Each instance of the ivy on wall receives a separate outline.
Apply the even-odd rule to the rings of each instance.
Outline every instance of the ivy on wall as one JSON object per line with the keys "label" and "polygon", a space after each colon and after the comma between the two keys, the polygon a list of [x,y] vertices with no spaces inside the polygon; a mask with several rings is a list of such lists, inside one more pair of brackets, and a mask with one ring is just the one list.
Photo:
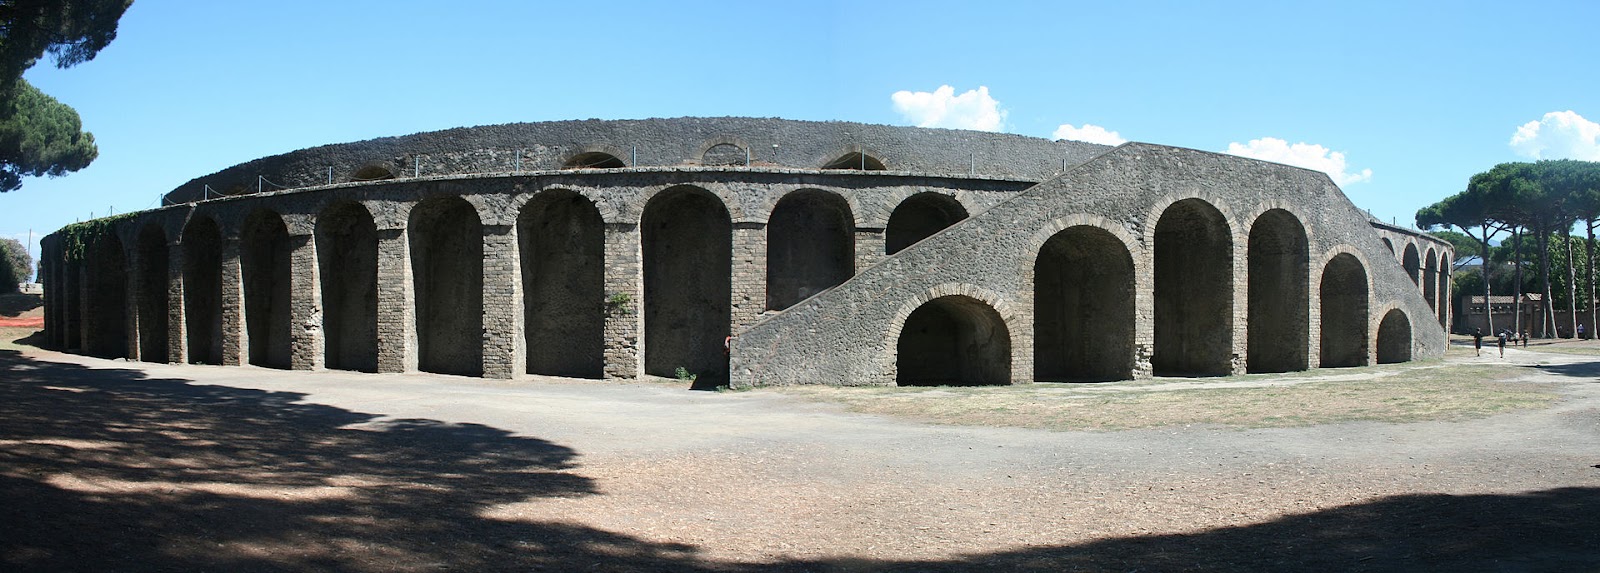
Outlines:
{"label": "ivy on wall", "polygon": [[59,230],[64,257],[68,261],[81,261],[86,259],[89,247],[95,244],[104,236],[113,233],[116,225],[121,222],[133,218],[137,213],[128,213],[67,225]]}

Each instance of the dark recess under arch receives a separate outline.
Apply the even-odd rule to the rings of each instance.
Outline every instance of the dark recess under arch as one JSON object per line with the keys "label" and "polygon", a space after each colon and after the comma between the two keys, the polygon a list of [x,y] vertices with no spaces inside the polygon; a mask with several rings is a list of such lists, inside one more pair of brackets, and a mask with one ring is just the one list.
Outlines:
{"label": "dark recess under arch", "polygon": [[901,202],[891,214],[886,226],[885,235],[886,255],[892,255],[968,217],[968,213],[961,203],[951,196],[934,192],[923,192],[911,196]]}
{"label": "dark recess under arch", "polygon": [[597,379],[603,377],[604,359],[604,318],[599,310],[604,300],[604,223],[595,205],[581,194],[565,190],[549,190],[541,193],[527,203],[519,214],[517,226],[523,288],[527,373]]}
{"label": "dark recess under arch", "polygon": [[1001,316],[985,302],[963,295],[950,295],[933,299],[919,307],[906,318],[897,341],[897,384],[903,386],[964,386],[1009,384],[1011,343],[1008,330]]}
{"label": "dark recess under arch", "polygon": [[1041,248],[1034,265],[1034,377],[1036,381],[1098,381],[1131,379],[1133,371],[1134,328],[1134,279],[1132,258],[1122,241],[1103,229],[1089,226],[1075,226],[1053,235]]}

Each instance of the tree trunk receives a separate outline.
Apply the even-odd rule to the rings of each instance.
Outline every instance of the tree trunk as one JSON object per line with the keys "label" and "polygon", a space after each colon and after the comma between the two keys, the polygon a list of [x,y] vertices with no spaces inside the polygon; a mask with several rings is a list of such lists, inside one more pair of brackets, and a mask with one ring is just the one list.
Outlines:
{"label": "tree trunk", "polygon": [[1570,225],[1567,225],[1562,237],[1566,250],[1566,263],[1568,294],[1567,309],[1569,311],[1570,325],[1569,333],[1576,339],[1578,319],[1576,303],[1577,289],[1575,267],[1574,263],[1573,238],[1570,232]]}
{"label": "tree trunk", "polygon": [[1600,305],[1596,303],[1596,296],[1597,292],[1595,280],[1595,270],[1596,258],[1595,249],[1596,245],[1595,236],[1596,219],[1589,219],[1586,226],[1587,230],[1586,257],[1587,262],[1586,271],[1589,294],[1588,298],[1589,322],[1588,328],[1591,336],[1600,337],[1600,335],[1593,332],[1596,326],[1600,326],[1596,321],[1596,310]]}
{"label": "tree trunk", "polygon": [[1544,300],[1543,301],[1544,312],[1541,318],[1543,333],[1543,337],[1548,339],[1555,337],[1550,328],[1554,323],[1553,289],[1550,278],[1549,259],[1549,246],[1550,232],[1542,226],[1536,230],[1538,237],[1538,246],[1540,277]]}
{"label": "tree trunk", "polygon": [[1514,323],[1515,332],[1520,333],[1527,331],[1533,331],[1531,324],[1525,325],[1522,320],[1524,316],[1523,302],[1525,290],[1523,280],[1522,263],[1523,235],[1521,226],[1516,226],[1512,228],[1513,240],[1513,256],[1514,272],[1512,293],[1513,297]]}
{"label": "tree trunk", "polygon": [[1488,225],[1483,225],[1482,230],[1482,235],[1479,239],[1481,247],[1480,254],[1480,268],[1483,278],[1484,295],[1485,301],[1486,325],[1489,333],[1494,333],[1493,317],[1491,299],[1491,294],[1489,266],[1489,248],[1488,239],[1490,231]]}

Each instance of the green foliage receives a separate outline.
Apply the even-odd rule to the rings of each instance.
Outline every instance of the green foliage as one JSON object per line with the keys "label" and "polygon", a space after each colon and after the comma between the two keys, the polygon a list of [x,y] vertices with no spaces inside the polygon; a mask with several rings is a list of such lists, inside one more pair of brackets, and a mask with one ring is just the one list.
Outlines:
{"label": "green foliage", "polygon": [[25,246],[19,241],[9,238],[0,238],[0,293],[12,292],[16,290],[18,283],[25,282],[32,276],[32,259]]}
{"label": "green foliage", "polygon": [[605,302],[605,311],[608,316],[625,316],[633,313],[631,296],[628,293],[618,292],[607,298]]}
{"label": "green foliage", "polygon": [[127,213],[121,215],[106,217],[69,225],[58,231],[62,238],[62,246],[65,258],[69,261],[78,261],[83,260],[88,256],[89,248],[98,243],[104,236],[112,234],[117,223],[133,218],[136,213]]}
{"label": "green foliage", "polygon": [[697,378],[697,374],[691,373],[683,366],[676,367],[675,374],[677,379],[686,383],[693,384]]}
{"label": "green foliage", "polygon": [[1480,245],[1477,240],[1461,232],[1446,230],[1431,231],[1430,235],[1450,243],[1457,258],[1478,254],[1480,250]]}
{"label": "green foliage", "polygon": [[5,99],[4,110],[0,112],[0,193],[21,188],[23,176],[58,176],[84,168],[97,157],[98,151],[92,134],[82,131],[80,118],[74,109],[41,92],[24,80],[18,80]]}

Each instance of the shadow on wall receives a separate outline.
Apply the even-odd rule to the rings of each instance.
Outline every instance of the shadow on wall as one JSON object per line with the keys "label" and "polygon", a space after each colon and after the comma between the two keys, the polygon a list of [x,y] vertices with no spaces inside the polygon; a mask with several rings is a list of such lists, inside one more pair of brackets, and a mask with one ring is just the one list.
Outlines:
{"label": "shadow on wall", "polygon": [[480,516],[486,507],[533,498],[600,495],[590,479],[571,473],[578,453],[561,445],[480,425],[455,425],[429,420],[383,420],[374,415],[300,402],[303,394],[193,385],[179,379],[146,379],[137,371],[54,364],[0,351],[0,559],[5,571],[157,571],[184,570],[266,571],[525,570],[817,571],[844,570],[902,571],[1039,570],[1237,571],[1594,570],[1600,566],[1600,488],[1569,488],[1514,495],[1417,495],[1392,497],[1257,524],[1178,535],[1141,536],[967,556],[944,561],[831,560],[728,563],[702,560],[693,546],[653,542],[572,523],[504,521]]}

